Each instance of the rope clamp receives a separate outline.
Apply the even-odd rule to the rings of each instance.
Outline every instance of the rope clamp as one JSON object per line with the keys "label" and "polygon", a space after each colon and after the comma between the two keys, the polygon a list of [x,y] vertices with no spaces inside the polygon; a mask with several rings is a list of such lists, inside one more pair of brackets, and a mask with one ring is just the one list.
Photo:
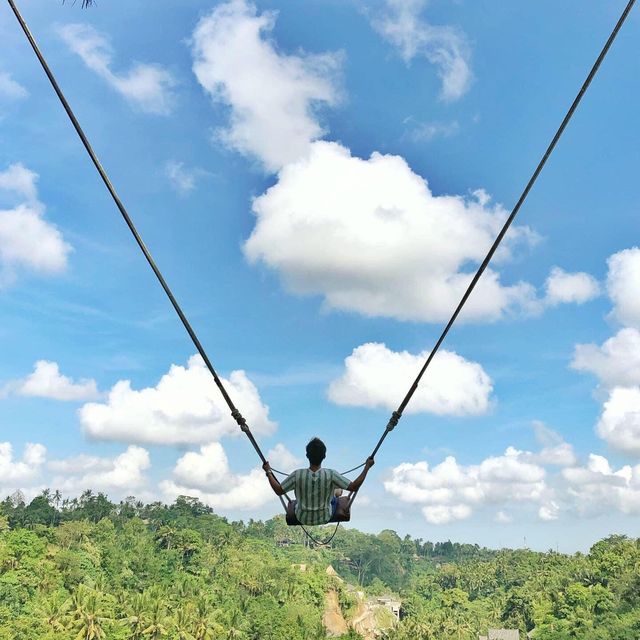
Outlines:
{"label": "rope clamp", "polygon": [[237,423],[241,430],[245,433],[249,433],[249,428],[246,420],[242,415],[239,410],[235,409],[231,412],[232,417]]}
{"label": "rope clamp", "polygon": [[397,411],[393,411],[388,423],[386,429],[389,432],[393,430],[398,423],[400,419],[403,415]]}

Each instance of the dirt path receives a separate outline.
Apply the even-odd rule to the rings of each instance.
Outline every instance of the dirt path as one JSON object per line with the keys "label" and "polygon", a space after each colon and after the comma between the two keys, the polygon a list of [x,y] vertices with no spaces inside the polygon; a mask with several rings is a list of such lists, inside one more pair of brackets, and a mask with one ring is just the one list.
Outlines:
{"label": "dirt path", "polygon": [[326,592],[325,601],[325,608],[323,616],[323,623],[329,637],[335,637],[348,633],[348,627],[340,609],[337,592],[333,590]]}

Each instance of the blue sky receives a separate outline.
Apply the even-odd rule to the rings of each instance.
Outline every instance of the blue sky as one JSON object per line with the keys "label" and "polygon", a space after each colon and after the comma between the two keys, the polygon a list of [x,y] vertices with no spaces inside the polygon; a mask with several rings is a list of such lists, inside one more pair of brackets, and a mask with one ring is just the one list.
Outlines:
{"label": "blue sky", "polygon": [[[69,100],[172,288],[274,465],[291,469],[300,464],[305,442],[316,434],[328,441],[330,466],[350,469],[369,453],[541,154],[622,9],[622,3],[568,1],[560,14],[550,1],[511,6],[479,1],[306,2],[210,3],[192,0],[152,8],[114,0],[88,10],[24,0],[20,5]],[[353,525],[372,532],[389,527],[418,537],[541,548],[585,549],[601,535],[637,532],[640,497],[640,261],[637,195],[633,190],[640,134],[634,114],[640,91],[636,42],[640,19],[633,13],[517,221],[516,228],[449,337],[406,415],[381,450],[353,517]],[[182,328],[95,173],[9,11],[0,12],[0,490],[32,496],[48,485],[73,495],[89,487],[120,497],[171,500],[181,492],[196,495],[230,518],[270,517],[280,506],[267,487],[251,447],[237,432]]]}

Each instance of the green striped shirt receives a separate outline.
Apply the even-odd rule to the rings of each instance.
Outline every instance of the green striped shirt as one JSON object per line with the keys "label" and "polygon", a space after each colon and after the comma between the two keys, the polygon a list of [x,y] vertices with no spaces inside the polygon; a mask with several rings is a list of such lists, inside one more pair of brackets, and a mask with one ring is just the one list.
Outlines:
{"label": "green striped shirt", "polygon": [[296,516],[301,523],[307,525],[317,525],[327,523],[331,517],[331,498],[336,487],[345,489],[350,485],[350,480],[331,469],[322,468],[314,472],[308,469],[298,469],[288,476],[281,484],[282,488],[286,491],[294,490],[295,496],[297,501],[295,510]]}

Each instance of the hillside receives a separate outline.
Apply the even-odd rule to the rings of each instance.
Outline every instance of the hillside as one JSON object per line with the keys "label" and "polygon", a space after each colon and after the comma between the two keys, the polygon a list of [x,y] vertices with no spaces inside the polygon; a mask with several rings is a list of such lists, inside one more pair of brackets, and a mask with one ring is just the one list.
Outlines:
{"label": "hillside", "polygon": [[[132,499],[116,505],[88,491],[80,499],[62,502],[60,495],[47,492],[27,505],[16,495],[0,504],[0,640],[133,640],[152,639],[201,640],[224,638],[314,640],[327,636],[327,602],[334,623],[342,618],[346,625],[338,628],[343,638],[382,637],[387,640],[442,639],[476,640],[490,628],[511,627],[545,640],[636,640],[640,635],[640,541],[616,535],[595,544],[588,555],[532,552],[528,550],[491,550],[472,545],[425,542],[397,536],[392,530],[369,536],[353,529],[339,531],[332,548],[314,549],[305,545],[300,529],[287,528],[280,517],[269,521],[229,522],[194,499],[181,497],[170,507],[159,503],[145,505]],[[402,620],[378,619],[385,608],[381,595],[402,601]]]}

